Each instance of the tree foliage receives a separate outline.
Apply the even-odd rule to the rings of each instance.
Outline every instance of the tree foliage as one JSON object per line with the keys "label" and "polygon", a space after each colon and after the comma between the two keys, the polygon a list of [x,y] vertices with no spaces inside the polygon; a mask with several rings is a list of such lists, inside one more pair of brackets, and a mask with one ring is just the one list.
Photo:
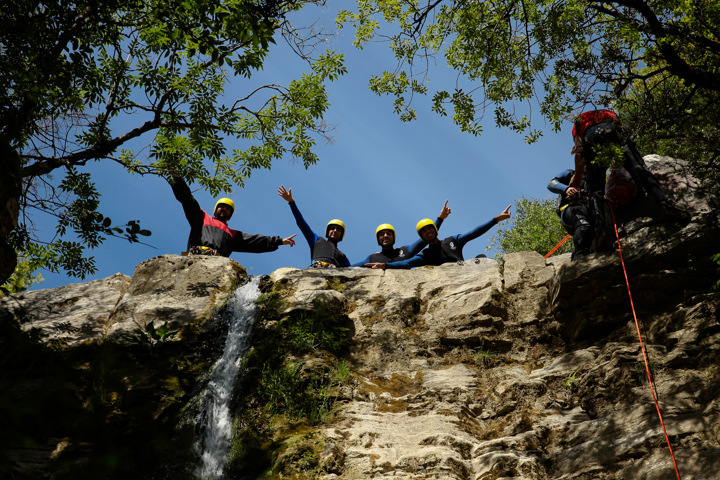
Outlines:
{"label": "tree foliage", "polygon": [[[132,220],[120,225],[100,213],[100,195],[84,167],[90,162],[117,162],[130,173],[166,175],[171,171],[215,194],[244,183],[254,169],[270,167],[272,160],[288,156],[300,159],[306,167],[318,161],[312,146],[329,133],[322,117],[329,104],[324,84],[345,72],[340,54],[315,50],[320,34],[310,29],[294,29],[287,18],[295,11],[322,0],[73,0],[51,3],[21,0],[6,4],[0,13],[0,163],[5,176],[0,195],[0,271],[0,283],[11,274],[16,251],[50,270],[62,269],[81,277],[95,270],[93,259],[86,256],[86,249],[99,246],[109,234],[135,241],[151,233]],[[269,47],[282,35],[310,66],[309,71],[287,85],[254,85],[243,93],[224,91],[231,78],[251,78],[267,58]],[[33,227],[33,217],[42,211],[57,217],[57,228],[53,238],[38,238]],[[150,150],[142,154],[131,149],[130,141],[149,136]],[[48,174],[61,172],[61,182],[53,181]],[[233,140],[241,147],[230,151],[227,140]]]}
{"label": "tree foliage", "polygon": [[637,137],[637,143],[640,150],[688,160],[693,175],[701,181],[701,193],[706,193],[717,209],[720,195],[720,111],[717,107],[720,102],[720,92],[706,90],[687,85],[675,78],[665,75],[661,77],[634,85],[630,93],[618,102],[618,109],[625,123],[632,125]]}
{"label": "tree foliage", "polygon": [[39,273],[35,273],[36,267],[25,258],[19,258],[14,272],[5,284],[0,285],[0,297],[25,291],[34,284],[42,282],[44,280]]}
{"label": "tree foliage", "polygon": [[[514,201],[515,212],[509,221],[500,223],[496,232],[490,239],[488,250],[496,249],[495,257],[499,260],[502,254],[524,251],[533,251],[545,255],[561,241],[567,234],[562,226],[555,209],[556,202],[554,198],[548,197],[542,199],[528,198],[522,197]],[[561,247],[557,250],[555,254],[567,253],[573,251],[573,243],[571,238]]]}
{"label": "tree foliage", "polygon": [[[643,98],[636,94],[639,85],[659,84],[667,80],[688,89],[678,100],[692,91],[714,98],[720,91],[720,4],[713,0],[528,0],[428,0],[422,1],[359,0],[355,11],[343,11],[338,18],[339,25],[351,24],[355,29],[357,47],[378,39],[387,41],[397,60],[397,66],[373,77],[369,87],[377,93],[395,97],[395,110],[407,121],[417,116],[412,104],[415,95],[432,95],[432,109],[441,115],[452,115],[452,120],[465,131],[480,135],[484,116],[489,109],[497,125],[526,133],[528,141],[534,141],[541,134],[531,116],[534,100],[540,105],[539,114],[556,129],[578,109],[585,109],[588,104],[607,105],[634,92],[637,102]],[[435,62],[444,62],[459,75],[453,87],[429,88],[431,69]],[[643,95],[652,95],[662,92],[645,87]]]}

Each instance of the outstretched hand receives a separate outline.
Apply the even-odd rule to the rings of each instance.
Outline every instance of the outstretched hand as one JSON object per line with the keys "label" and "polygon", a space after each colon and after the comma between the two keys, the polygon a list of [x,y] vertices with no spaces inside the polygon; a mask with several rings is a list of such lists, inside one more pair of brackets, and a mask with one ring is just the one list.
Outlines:
{"label": "outstretched hand", "polygon": [[282,244],[284,245],[288,245],[291,247],[292,247],[296,244],[295,243],[294,237],[298,234],[295,234],[291,236],[283,239]]}
{"label": "outstretched hand", "polygon": [[292,188],[288,189],[287,189],[282,185],[278,188],[278,195],[280,196],[289,203],[293,202],[294,201],[292,195]]}
{"label": "outstretched hand", "polygon": [[509,219],[511,216],[511,212],[509,211],[512,205],[508,205],[508,206],[502,213],[495,217],[494,216],[495,221],[499,223],[500,222]]}
{"label": "outstretched hand", "polygon": [[368,263],[364,264],[365,267],[369,267],[373,269],[381,269],[385,270],[386,266],[386,263]]}
{"label": "outstretched hand", "polygon": [[447,218],[451,213],[451,209],[447,206],[448,202],[448,200],[446,200],[444,205],[439,216],[439,218],[443,219],[443,220]]}

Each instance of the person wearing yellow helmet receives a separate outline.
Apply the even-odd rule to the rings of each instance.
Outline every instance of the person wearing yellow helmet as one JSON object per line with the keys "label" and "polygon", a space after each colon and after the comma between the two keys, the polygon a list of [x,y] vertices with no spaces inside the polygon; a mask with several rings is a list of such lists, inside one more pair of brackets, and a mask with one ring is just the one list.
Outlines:
{"label": "person wearing yellow helmet", "polygon": [[456,235],[440,240],[438,238],[438,228],[432,220],[424,219],[417,223],[416,229],[419,235],[429,246],[410,259],[394,262],[371,262],[365,266],[377,269],[406,269],[426,265],[437,265],[464,260],[462,251],[465,244],[487,232],[490,228],[501,221],[507,220],[511,215],[510,210],[511,204],[505,210],[489,221],[464,234]]}
{"label": "person wearing yellow helmet", "polygon": [[230,198],[222,198],[216,202],[212,216],[202,210],[186,182],[177,175],[171,175],[169,182],[176,198],[182,205],[185,215],[191,227],[187,247],[188,254],[215,255],[229,257],[232,252],[243,252],[258,253],[274,251],[281,245],[294,246],[296,234],[286,238],[256,234],[248,234],[229,228],[227,223],[235,211],[235,204]]}
{"label": "person wearing yellow helmet", "polygon": [[327,225],[325,231],[325,238],[319,236],[312,230],[304,219],[295,202],[292,195],[292,188],[287,189],[282,184],[278,189],[278,195],[288,202],[296,222],[307,242],[310,248],[311,260],[310,268],[323,268],[346,267],[351,265],[345,254],[339,250],[337,244],[343,240],[346,230],[345,225],[340,219],[333,219]]}
{"label": "person wearing yellow helmet", "polygon": [[[420,252],[428,244],[421,238],[411,245],[407,245],[397,248],[393,248],[396,241],[396,233],[394,227],[389,224],[380,224],[376,230],[376,238],[379,246],[381,246],[381,251],[370,255],[360,262],[352,264],[353,267],[363,267],[373,263],[386,263],[404,260],[411,258]],[[447,199],[436,221],[437,229],[442,224],[445,218],[451,213],[451,209],[447,206],[448,202]]]}

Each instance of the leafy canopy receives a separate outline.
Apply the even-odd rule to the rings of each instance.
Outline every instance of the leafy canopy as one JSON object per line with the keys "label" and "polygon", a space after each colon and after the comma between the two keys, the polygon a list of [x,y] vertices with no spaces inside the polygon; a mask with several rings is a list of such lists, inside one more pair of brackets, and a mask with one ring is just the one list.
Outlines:
{"label": "leafy canopy", "polygon": [[[119,163],[130,173],[161,175],[175,173],[215,194],[242,185],[256,168],[270,168],[272,161],[288,156],[300,159],[306,168],[319,160],[312,150],[318,139],[329,135],[322,118],[329,104],[325,83],[345,73],[341,54],[316,51],[322,34],[309,29],[295,29],[288,20],[292,13],[322,0],[73,0],[51,3],[20,0],[5,4],[0,14],[0,136],[2,170],[8,172],[1,200],[12,208],[0,211],[0,252],[6,256],[8,246],[38,265],[82,277],[95,270],[94,259],[86,257],[86,249],[98,247],[110,234],[134,241],[151,233],[132,220],[120,226],[100,213],[100,196],[84,166],[94,161]],[[308,62],[309,70],[288,85],[252,85],[252,76],[266,61],[270,47],[281,36],[291,43],[295,52]],[[57,219],[56,233],[48,239],[36,235],[32,219],[42,211]],[[234,78],[245,78],[246,91],[225,92],[225,86]],[[144,152],[134,150],[133,140],[146,136],[151,148]],[[62,175],[59,183],[48,175],[55,170]],[[0,284],[10,275],[1,271]]]}
{"label": "leafy canopy", "polygon": [[[495,257],[498,261],[503,254],[525,251],[533,251],[545,255],[563,239],[567,233],[562,226],[555,209],[556,202],[554,198],[546,197],[542,199],[528,198],[522,197],[514,201],[515,213],[508,222],[499,223],[497,232],[491,237],[487,250],[496,249]],[[556,251],[555,255],[573,251],[573,243],[571,239]]]}
{"label": "leafy canopy", "polygon": [[[397,60],[397,66],[370,79],[370,88],[378,94],[395,96],[394,108],[405,121],[416,117],[412,99],[418,95],[431,95],[433,110],[441,115],[452,115],[452,120],[464,131],[480,135],[485,114],[490,111],[496,124],[524,133],[530,143],[541,134],[531,116],[533,105],[539,105],[539,114],[557,131],[572,113],[589,105],[608,105],[635,90],[639,84],[667,79],[703,92],[720,92],[720,3],[713,0],[674,1],[662,0],[419,0],[361,0],[353,11],[345,10],[338,17],[339,26],[350,25],[355,29],[355,44],[361,48],[369,41],[386,40]],[[432,67],[442,62],[458,73],[453,85],[430,88]]]}

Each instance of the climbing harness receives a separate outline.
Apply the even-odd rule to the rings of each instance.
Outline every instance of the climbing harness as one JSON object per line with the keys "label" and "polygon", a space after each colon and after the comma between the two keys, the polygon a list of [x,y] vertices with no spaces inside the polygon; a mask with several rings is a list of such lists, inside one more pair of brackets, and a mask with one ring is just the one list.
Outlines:
{"label": "climbing harness", "polygon": [[191,255],[197,255],[214,256],[218,255],[217,250],[213,248],[205,246],[192,246],[188,253]]}
{"label": "climbing harness", "polygon": [[327,262],[316,260],[315,260],[307,267],[310,268],[338,268],[334,264]]}
{"label": "climbing harness", "polygon": [[637,332],[651,392],[662,428],[668,447],[677,478],[680,480],[680,476],[673,451],[665,426],[659,405],[649,366],[646,350],[643,342],[639,324],[635,310],[630,288],[627,272],[624,262],[621,245],[613,208],[610,205],[610,210],[612,215],[615,234],[618,242],[618,249],[629,297],[632,312]]}
{"label": "climbing harness", "polygon": [[546,259],[550,257],[550,256],[569,240],[569,239],[573,237],[569,234],[568,234],[552,249],[543,257]]}

